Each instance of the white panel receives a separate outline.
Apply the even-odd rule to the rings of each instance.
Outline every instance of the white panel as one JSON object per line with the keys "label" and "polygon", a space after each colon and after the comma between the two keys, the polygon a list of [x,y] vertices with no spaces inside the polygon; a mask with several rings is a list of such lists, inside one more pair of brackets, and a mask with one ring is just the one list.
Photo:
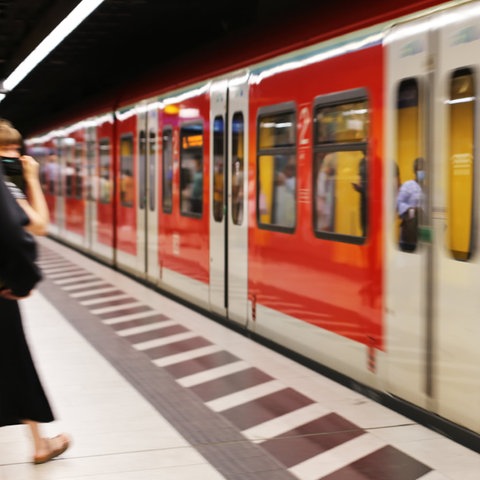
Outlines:
{"label": "white panel", "polygon": [[[248,181],[248,168],[249,164],[248,153],[249,124],[248,109],[248,75],[229,81],[229,139],[228,143],[229,149],[228,194],[228,226],[229,230],[228,239],[228,307],[229,318],[243,324],[247,322],[248,290],[248,195],[249,190]],[[232,166],[232,159],[230,158],[232,141],[232,120],[234,115],[239,112],[243,113],[244,125],[244,168],[242,181],[243,185],[243,220],[240,226],[232,222],[232,175],[235,175]]]}
{"label": "white panel", "polygon": [[[426,345],[425,333],[426,329],[425,307],[426,291],[426,248],[420,244],[415,253],[402,252],[398,246],[395,231],[395,224],[397,220],[396,203],[397,188],[395,174],[395,161],[397,153],[396,135],[397,131],[396,121],[398,88],[401,81],[408,78],[417,78],[420,88],[427,83],[426,71],[429,55],[429,41],[428,32],[417,31],[415,27],[423,22],[418,22],[394,28],[387,38],[385,44],[387,58],[386,109],[387,131],[385,181],[385,202],[386,280],[386,349],[389,361],[388,366],[387,390],[424,408],[427,402],[425,389],[426,377],[425,351]],[[424,96],[420,92],[420,103]]]}
{"label": "white panel", "polygon": [[[213,152],[214,148],[214,125],[215,117],[222,116],[224,123],[224,134],[226,137],[227,117],[226,119],[227,107],[227,80],[213,84],[211,88],[210,101],[210,160],[209,189],[210,193],[209,204],[209,218],[210,278],[210,308],[220,314],[226,314],[225,303],[225,249],[226,245],[225,230],[225,211],[222,221],[216,221],[213,212],[213,197],[214,193],[215,164]],[[226,153],[224,150],[224,162]],[[224,164],[224,172],[226,171]]]}
{"label": "white panel", "polygon": [[[148,230],[147,235],[147,276],[152,282],[157,283],[159,279],[160,275],[158,248],[158,231],[159,227],[158,214],[158,208],[160,204],[159,194],[160,188],[158,184],[158,175],[160,166],[158,146],[158,110],[156,106],[156,102],[149,105],[147,120],[147,164],[146,168],[147,182],[146,203],[147,227]],[[150,151],[151,133],[155,133],[155,148],[153,152]]]}
{"label": "white panel", "polygon": [[[478,103],[480,63],[480,4],[476,2],[470,5],[454,10],[454,14],[446,18],[439,35],[439,51],[437,84],[438,100],[438,119],[443,121],[438,124],[438,138],[444,138],[445,142],[438,142],[436,155],[440,158],[442,166],[442,176],[436,184],[436,230],[438,238],[438,248],[436,253],[437,273],[439,280],[437,297],[438,301],[436,366],[438,413],[475,431],[480,432],[480,419],[478,415],[478,407],[480,403],[480,350],[478,343],[480,336],[480,298],[478,292],[480,277],[479,238],[477,234],[473,258],[465,262],[454,260],[449,254],[446,240],[449,226],[447,196],[448,189],[449,143],[448,106],[445,102],[448,98],[452,72],[467,67],[473,71],[477,98],[475,131],[478,132],[479,107]],[[474,166],[476,189],[474,203],[478,207],[480,198],[478,188],[480,184],[480,173],[478,169],[478,133],[476,133],[477,151]],[[478,208],[474,208],[474,231],[478,231],[479,220]]]}

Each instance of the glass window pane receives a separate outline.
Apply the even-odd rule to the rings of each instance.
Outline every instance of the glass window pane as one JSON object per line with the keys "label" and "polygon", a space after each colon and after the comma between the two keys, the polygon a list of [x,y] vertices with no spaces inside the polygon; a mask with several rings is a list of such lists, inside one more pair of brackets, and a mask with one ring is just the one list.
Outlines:
{"label": "glass window pane", "polygon": [[163,211],[169,214],[172,210],[172,195],[173,173],[173,131],[169,128],[163,130],[162,163],[163,172],[162,177],[162,199]]}
{"label": "glass window pane", "polygon": [[293,112],[284,113],[262,116],[259,121],[259,149],[267,149],[276,147],[295,146],[295,117]]}
{"label": "glass window pane", "polygon": [[314,171],[316,172],[314,185],[315,201],[314,209],[315,229],[319,233],[324,232],[337,234],[352,237],[365,237],[367,226],[367,163],[364,150],[352,150],[346,151],[336,150],[338,151],[320,152],[315,153],[315,160]]}
{"label": "glass window pane", "polygon": [[60,169],[59,158],[54,148],[48,149],[46,164],[44,170],[46,192],[50,194],[54,194],[58,191],[61,189],[57,187],[57,183],[60,181],[60,177],[58,173]]}
{"label": "glass window pane", "polygon": [[315,123],[316,125],[316,144],[355,142],[364,142],[367,140],[368,126],[368,109],[366,101],[356,101],[358,102],[345,103],[322,107],[316,111]]}
{"label": "glass window pane", "polygon": [[474,180],[473,172],[475,117],[475,85],[473,72],[469,69],[461,69],[452,74],[450,86],[449,117],[450,130],[449,135],[450,147],[448,177],[449,181],[448,200],[448,242],[451,253],[456,260],[467,260],[471,257],[473,241],[472,216],[474,194],[473,190]]}
{"label": "glass window pane", "polygon": [[83,147],[84,147],[83,143],[76,143],[74,148],[73,177],[73,197],[77,199],[82,199],[83,191]]}
{"label": "glass window pane", "polygon": [[203,211],[203,127],[200,123],[182,126],[180,132],[180,143],[181,147],[180,154],[180,173],[181,207],[181,213],[194,216],[201,216]]}
{"label": "glass window pane", "polygon": [[157,187],[156,176],[157,154],[157,139],[156,132],[152,129],[149,133],[149,165],[148,169],[149,181],[148,180],[149,188],[149,207],[150,211],[155,211],[156,205],[156,191]]}
{"label": "glass window pane", "polygon": [[133,176],[134,172],[133,145],[133,136],[129,134],[121,137],[120,144],[120,197],[121,205],[127,207],[132,207],[134,202],[134,183]]}
{"label": "glass window pane", "polygon": [[66,145],[61,146],[61,156],[64,161],[64,165],[65,165],[63,173],[64,178],[65,192],[65,196],[68,198],[73,198],[74,194],[74,177],[75,173],[74,160],[74,149],[75,139],[64,139]]}
{"label": "glass window pane", "polygon": [[139,135],[139,165],[138,163],[139,171],[139,179],[138,177],[139,185],[138,192],[139,208],[144,210],[145,206],[146,176],[146,154],[147,150],[146,139],[146,134],[144,130],[140,130]]}
{"label": "glass window pane", "polygon": [[95,197],[96,193],[95,189],[96,157],[96,143],[94,130],[91,126],[89,129],[89,138],[86,144],[86,155],[87,159],[86,168],[86,198],[91,201],[95,201],[97,199]]}
{"label": "glass window pane", "polygon": [[113,190],[112,185],[112,179],[111,175],[112,167],[111,149],[110,140],[107,138],[102,138],[99,143],[99,203],[111,203]]}
{"label": "glass window pane", "polygon": [[422,136],[420,119],[421,111],[421,105],[419,95],[418,79],[410,78],[401,81],[398,88],[397,99],[397,141],[396,164],[394,164],[396,193],[396,206],[398,217],[395,227],[395,237],[400,250],[407,252],[413,252],[417,249],[418,235],[418,223],[424,201],[425,171],[425,165],[422,155],[423,147],[421,142]]}
{"label": "glass window pane", "polygon": [[213,145],[213,167],[214,171],[213,190],[213,215],[215,221],[220,222],[223,220],[224,199],[224,186],[225,182],[224,175],[224,149],[225,141],[224,120],[222,116],[217,116],[214,120]]}
{"label": "glass window pane", "polygon": [[259,175],[258,208],[259,224],[281,227],[292,228],[296,225],[296,173],[297,175],[296,156],[293,154],[288,155],[282,154],[275,155],[260,155],[259,160],[258,169]]}
{"label": "glass window pane", "polygon": [[243,224],[244,182],[244,120],[243,113],[238,112],[233,115],[232,122],[232,206],[232,220],[234,224],[239,225]]}

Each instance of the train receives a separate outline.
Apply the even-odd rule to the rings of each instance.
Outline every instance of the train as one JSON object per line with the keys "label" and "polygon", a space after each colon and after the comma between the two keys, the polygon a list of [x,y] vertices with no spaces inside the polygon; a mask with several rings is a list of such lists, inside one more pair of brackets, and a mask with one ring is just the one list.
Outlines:
{"label": "train", "polygon": [[[161,88],[154,82],[135,91],[136,100],[91,110],[28,137],[25,145],[40,163],[41,180],[52,217],[48,235],[215,316],[238,328],[382,395],[398,401],[467,435],[472,444],[480,445],[480,319],[480,297],[475,286],[480,283],[479,228],[480,173],[477,142],[479,137],[480,1],[455,1],[451,2],[410,2],[410,10],[392,18],[375,14],[368,24],[323,32],[323,38],[219,73],[202,75],[182,84],[171,74]],[[418,205],[402,217],[398,210],[400,190],[408,183],[419,188]],[[405,245],[407,224],[411,235]]]}

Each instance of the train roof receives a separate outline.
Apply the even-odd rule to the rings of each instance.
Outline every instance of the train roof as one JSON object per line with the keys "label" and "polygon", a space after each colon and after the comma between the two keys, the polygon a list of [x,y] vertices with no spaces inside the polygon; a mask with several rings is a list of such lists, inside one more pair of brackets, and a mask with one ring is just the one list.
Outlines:
{"label": "train roof", "polygon": [[[392,0],[388,2],[359,2],[355,0],[338,0],[333,4],[311,0],[244,0],[237,2],[218,0],[178,0],[166,2],[155,0],[106,0],[0,102],[0,117],[9,118],[26,136],[62,120],[68,110],[108,107],[134,97],[136,92],[153,91],[155,84],[177,86],[243,67],[315,42],[442,3],[438,0]],[[81,0],[0,0],[0,79],[5,79],[48,33],[79,4]]]}

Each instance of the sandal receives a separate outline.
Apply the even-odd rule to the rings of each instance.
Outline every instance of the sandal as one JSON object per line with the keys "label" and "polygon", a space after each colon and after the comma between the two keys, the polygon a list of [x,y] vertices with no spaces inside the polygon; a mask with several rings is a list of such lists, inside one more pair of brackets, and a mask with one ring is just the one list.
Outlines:
{"label": "sandal", "polygon": [[48,447],[48,453],[43,455],[38,455],[34,456],[33,461],[34,464],[42,464],[47,462],[60,455],[66,451],[70,447],[70,442],[68,438],[64,434],[60,434],[55,437],[51,438],[46,438],[45,440]]}

